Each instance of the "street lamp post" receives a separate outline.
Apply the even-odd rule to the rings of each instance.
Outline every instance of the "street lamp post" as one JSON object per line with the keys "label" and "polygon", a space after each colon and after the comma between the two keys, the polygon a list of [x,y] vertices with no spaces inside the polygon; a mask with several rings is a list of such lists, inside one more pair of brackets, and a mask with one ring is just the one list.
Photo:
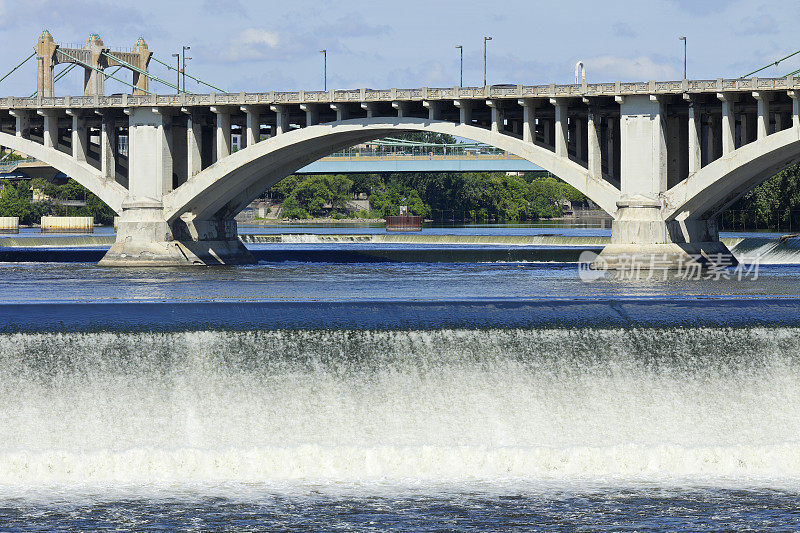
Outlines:
{"label": "street lamp post", "polygon": [[323,54],[323,73],[324,91],[327,91],[327,49],[323,49],[319,52]]}
{"label": "street lamp post", "polygon": [[484,86],[488,85],[487,84],[487,41],[492,40],[492,37],[486,36],[484,36]]}
{"label": "street lamp post", "polygon": [[463,47],[462,45],[458,45],[454,47],[460,50],[460,80],[459,87],[463,87]]}
{"label": "street lamp post", "polygon": [[180,54],[174,52],[171,56],[176,58],[177,67],[176,72],[176,89],[177,93],[175,94],[180,94],[180,74],[181,58]]}
{"label": "street lamp post", "polygon": [[687,38],[686,36],[682,36],[678,39],[684,42],[684,74],[683,79],[687,79]]}
{"label": "street lamp post", "polygon": [[182,48],[182,64],[181,71],[183,88],[183,92],[186,93],[185,82],[185,77],[186,61],[193,58],[186,56],[186,50],[190,50],[190,46],[183,45]]}

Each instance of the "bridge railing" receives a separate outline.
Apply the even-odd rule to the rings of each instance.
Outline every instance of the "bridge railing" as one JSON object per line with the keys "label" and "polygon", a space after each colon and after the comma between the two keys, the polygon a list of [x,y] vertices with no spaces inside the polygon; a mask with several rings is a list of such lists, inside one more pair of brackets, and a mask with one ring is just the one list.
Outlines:
{"label": "bridge railing", "polygon": [[445,99],[513,98],[607,96],[631,94],[673,94],[724,91],[790,90],[800,88],[800,76],[788,76],[784,78],[763,78],[629,82],[613,82],[589,84],[509,85],[498,85],[483,87],[420,88],[398,89],[350,89],[346,90],[245,93],[221,93],[166,95],[138,95],[118,94],[105,96],[19,97],[0,97],[0,108],[86,107],[170,106],[271,104],[313,102],[346,102]]}

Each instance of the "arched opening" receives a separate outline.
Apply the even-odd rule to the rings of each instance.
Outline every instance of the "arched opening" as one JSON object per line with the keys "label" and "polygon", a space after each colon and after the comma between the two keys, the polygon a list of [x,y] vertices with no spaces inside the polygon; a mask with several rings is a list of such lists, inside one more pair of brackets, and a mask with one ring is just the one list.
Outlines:
{"label": "arched opening", "polygon": [[218,161],[164,197],[165,217],[171,221],[183,215],[201,220],[230,217],[242,209],[266,189],[309,163],[349,146],[403,132],[424,131],[446,134],[494,146],[538,165],[574,187],[607,212],[613,215],[620,191],[601,177],[592,177],[586,168],[547,149],[511,136],[470,125],[450,122],[406,117],[346,120],[307,127],[285,133],[250,146]]}
{"label": "arched opening", "polygon": [[772,134],[761,140],[746,145],[707,165],[691,176],[677,184],[666,193],[665,197],[669,211],[668,218],[678,220],[689,218],[702,219],[714,218],[749,191],[756,187],[781,170],[800,160],[800,130],[792,128]]}
{"label": "arched opening", "polygon": [[34,158],[54,168],[68,176],[95,195],[117,213],[121,213],[123,200],[127,195],[127,190],[118,183],[111,180],[103,180],[100,172],[88,163],[79,161],[68,154],[25,138],[0,132],[0,145],[5,146]]}

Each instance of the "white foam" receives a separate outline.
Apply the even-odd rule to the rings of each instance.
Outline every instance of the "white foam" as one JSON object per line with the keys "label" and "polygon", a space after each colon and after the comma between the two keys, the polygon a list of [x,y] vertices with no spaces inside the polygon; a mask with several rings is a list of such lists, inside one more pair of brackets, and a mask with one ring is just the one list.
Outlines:
{"label": "white foam", "polygon": [[0,486],[6,489],[75,483],[130,485],[228,483],[381,483],[609,480],[800,480],[800,368],[797,364],[798,330],[532,330],[393,332],[345,331],[232,333],[13,335],[0,338],[0,445]]}

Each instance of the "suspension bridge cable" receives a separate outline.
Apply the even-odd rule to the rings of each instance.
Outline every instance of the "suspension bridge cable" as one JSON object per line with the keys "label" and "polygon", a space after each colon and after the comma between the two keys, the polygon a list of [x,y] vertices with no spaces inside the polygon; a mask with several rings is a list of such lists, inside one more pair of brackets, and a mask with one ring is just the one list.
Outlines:
{"label": "suspension bridge cable", "polygon": [[793,75],[800,73],[800,68],[789,73],[782,77],[794,76]]}
{"label": "suspension bridge cable", "polygon": [[148,94],[154,94],[151,92],[136,86],[121,79],[117,78],[110,74],[106,76],[106,75],[103,71],[92,66],[74,57],[60,49],[59,48],[59,52],[79,64],[83,66],[99,73],[107,77],[124,84],[137,90],[140,90]]}
{"label": "suspension bridge cable", "polygon": [[121,69],[124,67],[120,66],[119,67],[109,74],[104,74],[104,75],[106,79],[111,76],[115,74]]}
{"label": "suspension bridge cable", "polygon": [[5,75],[0,78],[0,82],[1,82],[9,76],[29,60],[36,55],[36,54],[35,50],[33,53],[26,58]]}
{"label": "suspension bridge cable", "polygon": [[118,62],[122,65],[131,69],[153,80],[161,83],[179,91],[181,91],[179,87],[166,81],[143,70],[123,60],[103,51],[102,54],[109,58],[114,60]]}
{"label": "suspension bridge cable", "polygon": [[[225,90],[210,84],[206,82],[183,72],[181,74],[197,82],[217,90],[227,94],[229,92]],[[178,71],[180,70],[160,60],[154,56],[152,56],[152,59],[161,64],[172,70]]]}
{"label": "suspension bridge cable", "polygon": [[800,49],[778,60],[760,68],[740,77],[742,78],[746,78],[751,76],[772,66],[777,66],[781,62],[798,54],[800,54]]}
{"label": "suspension bridge cable", "polygon": [[73,69],[77,66],[77,65],[73,63],[70,66],[65,69],[54,78],[54,82],[58,81],[62,78]]}

